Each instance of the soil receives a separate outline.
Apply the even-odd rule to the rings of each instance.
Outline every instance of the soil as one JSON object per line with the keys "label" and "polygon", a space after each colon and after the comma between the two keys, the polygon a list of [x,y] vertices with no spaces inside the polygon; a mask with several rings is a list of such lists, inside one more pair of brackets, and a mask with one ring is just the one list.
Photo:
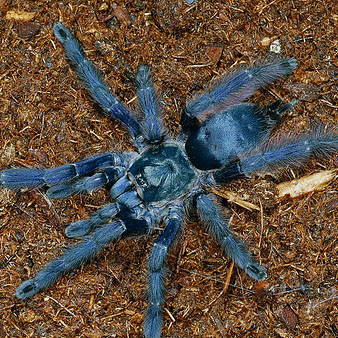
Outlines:
{"label": "soil", "polygon": [[[0,3],[0,169],[16,166],[52,167],[75,161],[100,152],[134,150],[129,135],[121,124],[102,114],[79,83],[52,31],[53,23],[60,21],[70,28],[81,42],[88,56],[101,71],[118,98],[132,110],[136,110],[133,82],[138,65],[149,64],[162,103],[165,122],[170,134],[177,136],[180,129],[180,115],[186,101],[224,73],[239,66],[249,66],[275,57],[295,57],[299,64],[293,74],[256,93],[249,101],[264,104],[280,98],[287,102],[299,98],[299,103],[286,115],[272,137],[288,133],[299,134],[317,129],[319,125],[337,127],[338,109],[337,79],[338,73],[338,14],[336,1],[166,1],[43,1],[27,1],[19,0]],[[268,280],[258,284],[233,264],[201,224],[188,220],[184,231],[168,261],[168,291],[164,308],[163,337],[338,337],[338,226],[338,179],[333,180],[322,191],[313,191],[297,198],[276,198],[277,183],[338,166],[338,158],[336,154],[328,158],[314,160],[297,170],[286,169],[276,175],[256,176],[227,184],[226,188],[260,209],[249,210],[219,198],[226,215],[232,211],[231,226],[235,233],[244,240],[268,272]],[[0,197],[0,337],[141,337],[146,306],[147,258],[159,231],[150,236],[115,242],[90,263],[63,277],[52,286],[28,300],[20,300],[15,297],[15,290],[22,281],[32,278],[47,263],[76,241],[67,239],[64,234],[65,225],[84,218],[110,200],[105,190],[60,200],[48,200],[44,190],[17,192],[2,189]]]}

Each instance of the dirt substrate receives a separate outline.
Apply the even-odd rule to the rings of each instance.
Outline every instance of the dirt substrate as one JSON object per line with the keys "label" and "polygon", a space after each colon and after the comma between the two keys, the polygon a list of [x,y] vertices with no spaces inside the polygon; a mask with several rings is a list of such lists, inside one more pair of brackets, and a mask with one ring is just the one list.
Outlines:
{"label": "dirt substrate", "polygon": [[[231,1],[227,2],[199,1],[135,1],[105,2],[79,1],[9,1],[0,8],[0,169],[12,166],[56,166],[113,149],[121,151],[133,149],[129,135],[121,125],[101,113],[82,88],[66,60],[62,47],[52,34],[52,24],[60,21],[70,28],[81,42],[90,59],[103,71],[105,78],[120,100],[135,110],[134,76],[138,65],[149,63],[163,107],[164,118],[170,134],[178,136],[180,115],[186,99],[201,91],[208,83],[230,69],[278,56],[294,57],[300,63],[292,75],[257,93],[250,101],[265,104],[281,97],[286,101],[301,99],[296,107],[284,117],[275,135],[307,132],[321,125],[337,126],[337,64],[337,37],[338,15],[336,1]],[[322,190],[293,199],[276,197],[276,187],[278,183],[319,171],[338,167],[338,158],[336,154],[330,158],[314,160],[299,170],[287,169],[277,175],[244,179],[229,184],[225,188],[257,206],[259,210],[250,211],[233,203],[227,204],[232,213],[231,227],[238,236],[244,239],[268,273],[268,281],[258,284],[232,264],[202,225],[189,220],[168,262],[168,291],[164,308],[163,337],[338,337],[338,273],[337,178]],[[2,189],[0,203],[0,337],[141,337],[146,306],[147,258],[159,231],[148,237],[119,241],[106,248],[98,258],[62,278],[53,285],[27,301],[15,298],[15,289],[23,281],[31,278],[49,261],[61,253],[64,247],[77,242],[64,237],[64,225],[87,216],[109,201],[108,192],[101,190],[90,195],[76,196],[58,201],[49,201],[43,191],[9,192]],[[224,201],[220,199],[224,213],[229,214]]]}

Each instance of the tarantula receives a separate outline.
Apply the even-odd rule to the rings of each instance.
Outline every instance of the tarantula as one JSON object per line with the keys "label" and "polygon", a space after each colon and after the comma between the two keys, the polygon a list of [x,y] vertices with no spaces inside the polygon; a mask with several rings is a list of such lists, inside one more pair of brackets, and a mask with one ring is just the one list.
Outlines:
{"label": "tarantula", "polygon": [[143,335],[148,338],[160,337],[162,325],[162,307],[165,296],[165,263],[169,251],[183,226],[185,214],[192,210],[235,263],[254,279],[260,281],[267,277],[265,269],[255,262],[244,243],[233,235],[221,213],[213,195],[208,192],[211,188],[239,178],[280,167],[299,165],[313,156],[322,155],[327,156],[338,150],[338,134],[321,131],[303,136],[268,142],[271,131],[286,111],[293,107],[296,101],[285,104],[280,100],[264,107],[241,102],[253,94],[256,89],[271,83],[277,79],[292,72],[298,63],[294,58],[278,60],[248,69],[239,69],[222,78],[218,83],[186,104],[181,117],[182,132],[178,140],[172,140],[163,126],[158,98],[151,80],[149,66],[139,66],[136,78],[138,104],[143,117],[141,122],[110,92],[100,73],[86,57],[79,43],[61,23],[55,23],[54,34],[64,47],[66,54],[82,83],[107,114],[118,120],[129,130],[138,152],[118,153],[102,153],[77,162],[50,169],[38,168],[14,168],[0,171],[0,185],[13,190],[48,186],[47,195],[51,198],[59,199],[77,193],[92,191],[104,186],[108,186],[112,202],[95,212],[86,220],[75,221],[65,229],[66,236],[84,238],[83,242],[67,250],[62,255],[46,265],[33,279],[25,281],[16,289],[17,298],[27,298],[53,283],[64,273],[73,269],[94,256],[106,245],[117,238],[150,234],[158,223],[164,223],[165,227],[154,244],[149,260],[149,306],[146,313]]}

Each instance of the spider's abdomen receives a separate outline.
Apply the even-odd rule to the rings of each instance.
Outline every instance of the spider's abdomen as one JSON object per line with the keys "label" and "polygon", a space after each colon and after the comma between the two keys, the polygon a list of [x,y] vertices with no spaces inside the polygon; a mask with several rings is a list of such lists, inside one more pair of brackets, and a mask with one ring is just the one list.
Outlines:
{"label": "spider's abdomen", "polygon": [[265,139],[269,133],[268,123],[266,119],[262,118],[262,112],[259,107],[248,103],[243,103],[231,107],[224,111],[212,116],[195,131],[189,135],[185,147],[188,157],[195,167],[201,170],[208,170],[220,168],[235,159],[238,154],[249,149],[254,147]]}
{"label": "spider's abdomen", "polygon": [[189,191],[193,186],[197,178],[196,173],[188,159],[181,148],[175,144],[167,144],[159,146],[152,147],[145,151],[140,156],[132,165],[129,170],[129,177],[136,185],[139,193],[145,202],[157,202],[174,200]]}

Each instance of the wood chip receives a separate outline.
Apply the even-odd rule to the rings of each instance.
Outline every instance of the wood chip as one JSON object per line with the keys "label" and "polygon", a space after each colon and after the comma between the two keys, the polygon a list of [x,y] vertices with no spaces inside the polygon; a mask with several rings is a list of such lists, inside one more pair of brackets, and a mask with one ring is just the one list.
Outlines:
{"label": "wood chip", "polygon": [[292,199],[293,198],[301,196],[310,192],[322,190],[326,187],[328,183],[329,183],[337,177],[337,170],[326,170],[306,176],[301,178],[286,182],[281,183],[276,186],[278,199],[289,195]]}
{"label": "wood chip", "polygon": [[30,12],[18,10],[19,11],[13,10],[11,10],[7,12],[5,17],[7,21],[8,20],[13,20],[11,19],[18,21],[29,21],[33,19],[36,14],[36,12]]}
{"label": "wood chip", "polygon": [[242,207],[251,211],[254,210],[260,211],[260,208],[257,206],[251,203],[246,201],[240,197],[236,194],[230,191],[225,190],[213,189],[212,188],[212,192],[217,195],[226,199],[230,202],[232,202]]}

